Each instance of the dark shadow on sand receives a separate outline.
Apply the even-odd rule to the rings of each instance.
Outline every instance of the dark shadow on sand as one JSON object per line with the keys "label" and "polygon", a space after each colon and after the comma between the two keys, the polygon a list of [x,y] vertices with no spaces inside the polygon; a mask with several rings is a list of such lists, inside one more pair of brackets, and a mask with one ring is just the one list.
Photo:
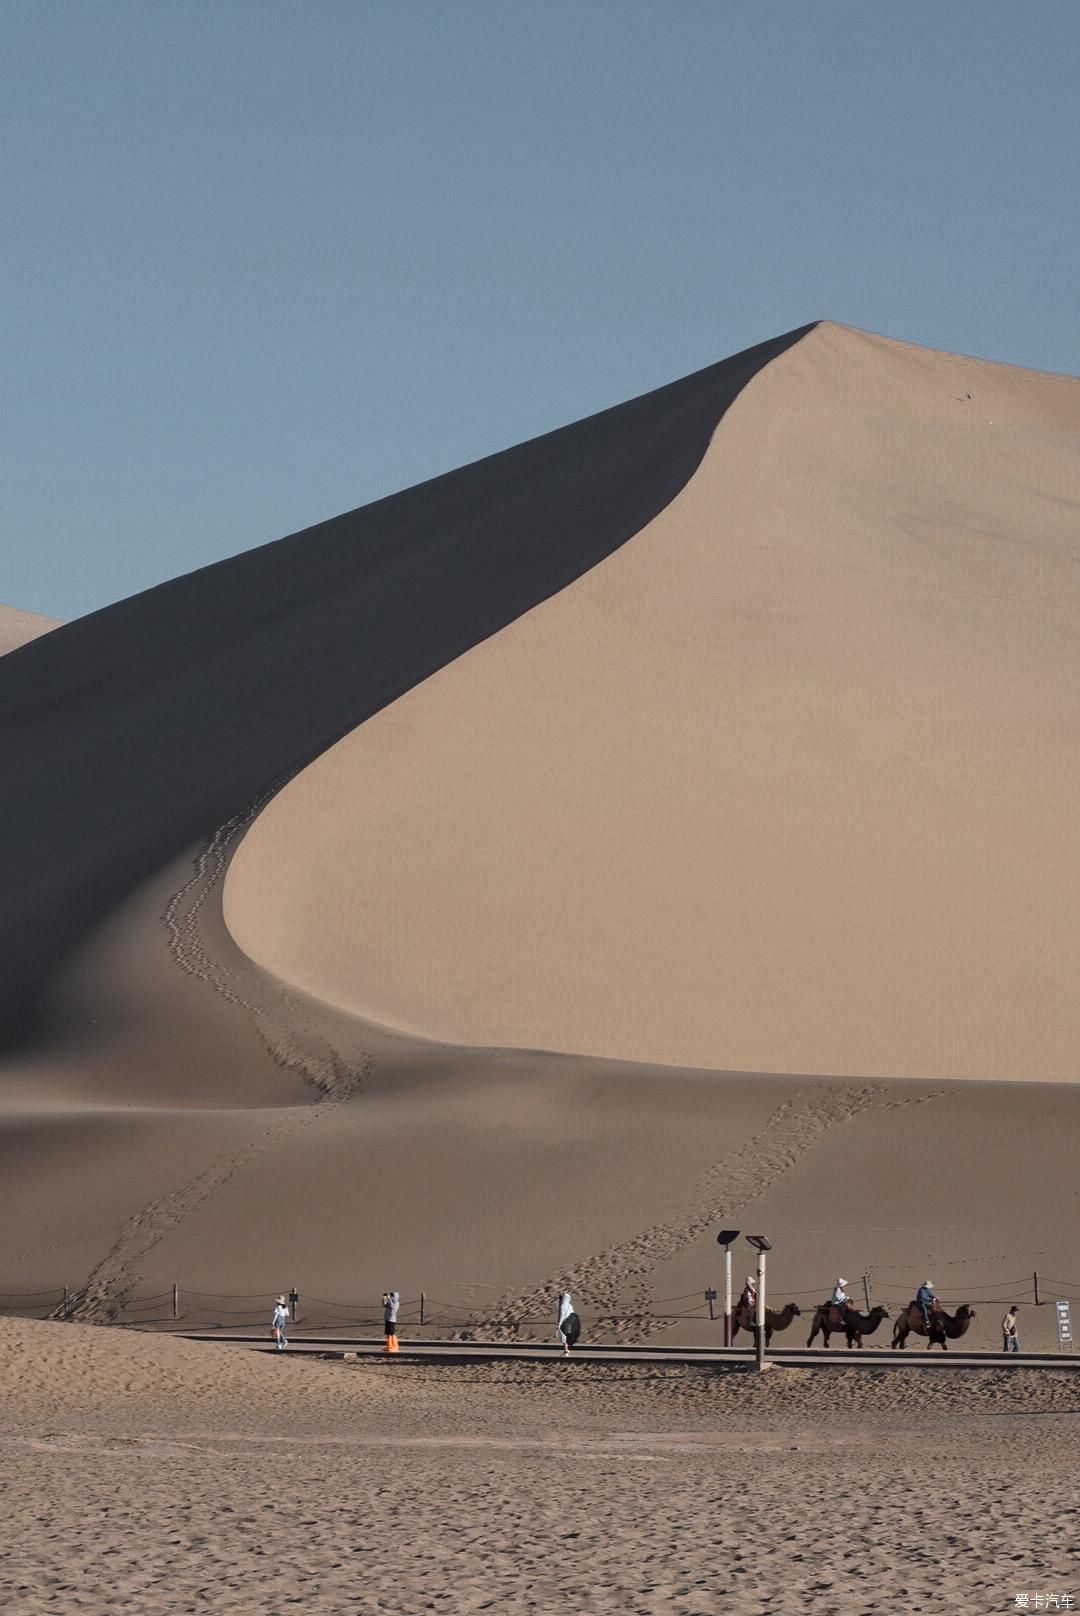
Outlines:
{"label": "dark shadow on sand", "polygon": [[650,522],[691,479],[725,410],[760,369],[814,328],[805,326],[640,398],[386,499],[132,597],[33,641],[0,660],[0,837],[6,874],[0,886],[0,1049],[30,1037],[40,1000],[61,960],[136,885],[406,691],[599,563]]}

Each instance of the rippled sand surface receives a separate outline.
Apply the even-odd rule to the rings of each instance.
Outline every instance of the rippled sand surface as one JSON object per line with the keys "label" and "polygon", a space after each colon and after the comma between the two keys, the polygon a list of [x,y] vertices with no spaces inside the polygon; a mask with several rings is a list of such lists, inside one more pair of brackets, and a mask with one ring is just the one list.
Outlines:
{"label": "rippled sand surface", "polygon": [[85,1327],[0,1321],[0,1514],[8,1525],[0,1552],[0,1596],[19,1613],[73,1611],[202,1612],[562,1612],[700,1616],[732,1610],[873,1612],[951,1604],[977,1612],[1013,1609],[1017,1593],[1080,1597],[1080,1504],[1073,1465],[1080,1428],[1080,1380],[1076,1371],[775,1370],[768,1374],[574,1364],[435,1367],[300,1361]]}

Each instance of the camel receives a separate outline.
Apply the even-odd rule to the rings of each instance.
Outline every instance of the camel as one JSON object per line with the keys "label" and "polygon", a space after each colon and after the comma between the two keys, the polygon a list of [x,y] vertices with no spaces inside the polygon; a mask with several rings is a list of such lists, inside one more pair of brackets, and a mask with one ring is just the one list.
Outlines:
{"label": "camel", "polygon": [[948,1339],[956,1340],[964,1335],[972,1319],[976,1318],[976,1311],[968,1304],[962,1304],[953,1315],[949,1315],[938,1303],[931,1309],[929,1333],[926,1328],[920,1306],[912,1300],[894,1325],[892,1347],[905,1349],[908,1335],[913,1332],[920,1335],[929,1335],[927,1350],[937,1341],[947,1351]]}
{"label": "camel", "polygon": [[[789,1327],[793,1319],[800,1316],[800,1308],[794,1303],[789,1301],[779,1313],[767,1307],[765,1311],[765,1334],[766,1348],[770,1343],[774,1331],[782,1331]],[[752,1336],[756,1336],[756,1323],[755,1310],[744,1306],[736,1308],[732,1315],[731,1341],[732,1345],[740,1328]]]}
{"label": "camel", "polygon": [[822,1334],[824,1347],[829,1348],[831,1333],[844,1331],[849,1350],[856,1346],[861,1349],[863,1345],[863,1337],[874,1332],[885,1318],[889,1316],[887,1308],[881,1305],[875,1306],[869,1314],[862,1314],[849,1303],[841,1309],[830,1303],[819,1305],[815,1312],[812,1331],[807,1343],[808,1347],[812,1345],[818,1333]]}

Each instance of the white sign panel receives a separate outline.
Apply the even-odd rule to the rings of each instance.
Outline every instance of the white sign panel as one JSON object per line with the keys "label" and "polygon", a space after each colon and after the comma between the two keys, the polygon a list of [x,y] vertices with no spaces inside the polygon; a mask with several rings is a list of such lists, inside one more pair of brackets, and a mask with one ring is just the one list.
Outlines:
{"label": "white sign panel", "polygon": [[1059,1300],[1056,1304],[1058,1339],[1061,1346],[1071,1346],[1073,1341],[1071,1326],[1070,1303],[1066,1300]]}

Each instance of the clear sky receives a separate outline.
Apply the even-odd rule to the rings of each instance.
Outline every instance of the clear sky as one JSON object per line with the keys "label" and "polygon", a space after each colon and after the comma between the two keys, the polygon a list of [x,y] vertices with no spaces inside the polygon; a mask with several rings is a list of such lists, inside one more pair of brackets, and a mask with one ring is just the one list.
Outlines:
{"label": "clear sky", "polygon": [[933,346],[1049,369],[1080,373],[1080,2],[1072,0],[384,0],[0,0],[0,444],[0,601],[68,618],[647,390],[791,327],[822,316]]}

